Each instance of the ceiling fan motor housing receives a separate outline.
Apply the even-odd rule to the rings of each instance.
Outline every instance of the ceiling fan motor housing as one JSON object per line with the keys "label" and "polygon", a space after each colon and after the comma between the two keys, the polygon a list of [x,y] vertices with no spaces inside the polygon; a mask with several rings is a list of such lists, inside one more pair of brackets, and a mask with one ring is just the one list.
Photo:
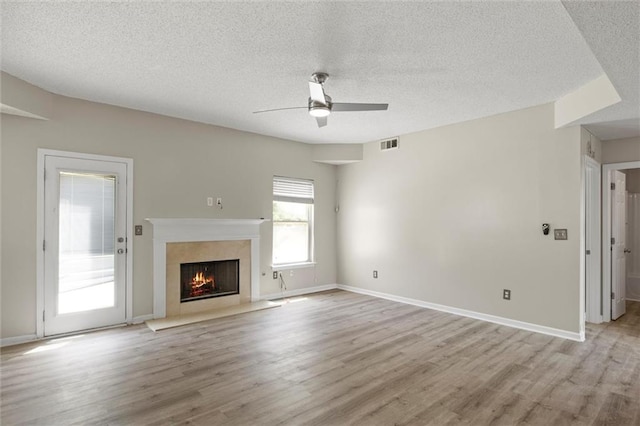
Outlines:
{"label": "ceiling fan motor housing", "polygon": [[311,98],[308,99],[308,109],[311,116],[318,117],[325,117],[329,115],[331,111],[332,102],[331,101],[331,97],[325,94],[325,104],[315,101]]}
{"label": "ceiling fan motor housing", "polygon": [[312,75],[312,81],[316,82],[317,83],[322,84],[327,80],[329,76],[327,73],[321,72],[317,72],[313,74]]}

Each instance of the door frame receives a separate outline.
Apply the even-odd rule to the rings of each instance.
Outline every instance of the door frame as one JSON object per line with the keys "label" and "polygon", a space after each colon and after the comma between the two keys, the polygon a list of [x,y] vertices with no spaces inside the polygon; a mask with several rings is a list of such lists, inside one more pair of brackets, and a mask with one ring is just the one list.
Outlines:
{"label": "door frame", "polygon": [[132,301],[133,291],[132,285],[133,281],[133,171],[133,159],[120,157],[55,150],[38,148],[37,153],[37,180],[36,193],[37,199],[36,232],[36,338],[44,338],[44,325],[45,293],[44,289],[45,275],[45,268],[43,244],[44,238],[45,208],[45,156],[52,156],[65,157],[82,160],[93,160],[125,163],[127,175],[126,186],[126,223],[125,227],[127,242],[125,282],[125,319],[127,323],[131,323],[133,318],[133,305]]}
{"label": "door frame", "polygon": [[[602,323],[602,301],[601,292],[602,288],[601,269],[601,164],[594,159],[585,155],[584,159],[583,182],[583,195],[584,199],[581,219],[583,223],[582,230],[584,234],[581,239],[582,258],[584,263],[581,267],[584,274],[584,281],[581,286],[585,292],[581,297],[585,305],[583,310],[587,316],[580,322]],[[593,176],[589,175],[589,170],[593,171]],[[591,251],[587,256],[587,250]],[[590,243],[587,248],[587,241]]]}
{"label": "door frame", "polygon": [[610,172],[616,170],[624,170],[640,168],[640,161],[604,164],[602,176],[603,183],[602,190],[602,254],[602,292],[603,322],[611,322],[611,290],[612,286],[611,279],[612,264],[611,257],[611,204],[612,200],[610,187],[611,183]]}

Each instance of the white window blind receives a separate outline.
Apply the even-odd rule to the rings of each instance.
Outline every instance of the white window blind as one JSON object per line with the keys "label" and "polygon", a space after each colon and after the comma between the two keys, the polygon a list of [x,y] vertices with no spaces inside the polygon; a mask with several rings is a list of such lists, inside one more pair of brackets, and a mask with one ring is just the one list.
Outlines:
{"label": "white window blind", "polygon": [[298,203],[313,204],[314,200],[314,182],[311,180],[306,180],[275,176],[273,180],[273,193],[274,201],[294,202]]}

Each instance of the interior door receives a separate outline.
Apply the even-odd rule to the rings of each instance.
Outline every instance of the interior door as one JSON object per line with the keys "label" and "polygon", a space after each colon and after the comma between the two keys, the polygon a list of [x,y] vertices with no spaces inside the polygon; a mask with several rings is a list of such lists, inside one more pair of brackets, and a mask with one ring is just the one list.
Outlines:
{"label": "interior door", "polygon": [[611,272],[612,294],[612,319],[614,320],[625,314],[626,288],[626,266],[625,255],[626,233],[626,175],[618,171],[612,171],[611,181],[615,183],[615,187],[613,189],[611,219],[611,233],[612,237],[611,252],[612,274]]}
{"label": "interior door", "polygon": [[126,200],[127,168],[125,163],[46,155],[45,168],[44,277],[44,335],[53,335],[124,323],[126,319],[126,254],[127,247]]}

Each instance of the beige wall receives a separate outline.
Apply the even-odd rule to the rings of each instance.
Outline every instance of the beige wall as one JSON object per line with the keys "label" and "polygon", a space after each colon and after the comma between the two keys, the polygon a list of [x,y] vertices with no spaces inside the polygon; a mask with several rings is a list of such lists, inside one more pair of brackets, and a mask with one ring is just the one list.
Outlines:
{"label": "beige wall", "polygon": [[626,175],[626,188],[628,192],[633,193],[640,193],[640,168],[636,169],[624,170],[623,171]]}
{"label": "beige wall", "polygon": [[[133,294],[134,317],[152,313],[152,226],[143,219],[152,217],[270,218],[272,206],[272,175],[280,175],[314,179],[316,184],[316,205],[315,214],[317,267],[305,270],[296,270],[293,277],[286,277],[289,290],[309,286],[336,283],[335,226],[335,166],[312,162],[312,146],[304,144],[121,108],[53,95],[50,120],[46,121],[1,114],[1,154],[2,260],[1,283],[2,337],[33,335],[35,331],[36,305],[36,173],[37,148],[44,148],[134,158],[134,223],[144,225],[144,236],[134,237],[134,271]],[[271,278],[271,226],[267,223],[261,227],[261,272],[265,273],[260,284],[262,294],[279,292],[277,281]],[[223,198],[224,210],[206,207],[207,196]]]}
{"label": "beige wall", "polygon": [[42,119],[50,117],[53,96],[52,94],[15,77],[0,70],[0,107],[2,111],[22,116]]}
{"label": "beige wall", "polygon": [[360,161],[362,160],[363,148],[361,144],[317,144],[313,146],[313,161],[323,162],[331,164],[343,164]]}
{"label": "beige wall", "polygon": [[[338,170],[340,211],[338,215],[338,281],[342,284],[578,333],[580,329],[580,253],[581,133],[578,127],[554,130],[554,105],[542,106],[402,136],[399,149],[381,152],[377,143],[365,144],[363,162],[342,166]],[[558,241],[541,233],[541,225],[546,222],[553,228],[568,228],[568,241]],[[501,291],[512,289],[512,301],[503,301]],[[379,270],[379,279],[373,279],[372,270]]]}
{"label": "beige wall", "polygon": [[624,162],[635,161],[640,161],[640,137],[612,140],[602,142],[603,159],[602,163],[604,164]]}
{"label": "beige wall", "polygon": [[[134,238],[134,317],[152,313],[151,249],[152,229],[145,217],[190,217],[245,218],[271,217],[271,176],[279,175],[309,178],[316,180],[316,268],[295,270],[293,276],[285,275],[289,289],[340,283],[576,332],[579,328],[579,268],[580,159],[589,140],[603,164],[612,159],[640,160],[640,138],[601,143],[579,127],[554,130],[552,104],[402,136],[400,149],[380,152],[377,142],[364,145],[363,162],[338,167],[339,214],[337,227],[334,210],[336,194],[336,167],[314,162],[314,146],[53,95],[49,122],[2,114],[0,146],[1,207],[1,286],[2,338],[34,334],[35,330],[36,184],[36,149],[45,148],[134,158],[134,223],[144,225],[144,236]],[[271,225],[262,225],[261,259],[261,294],[277,293],[277,280],[271,280]],[[541,235],[541,223],[569,229],[569,241],[561,242]],[[223,197],[224,210],[206,207],[205,198]],[[500,299],[503,287],[513,291],[510,303]],[[372,269],[379,270],[380,279],[371,279]]]}

